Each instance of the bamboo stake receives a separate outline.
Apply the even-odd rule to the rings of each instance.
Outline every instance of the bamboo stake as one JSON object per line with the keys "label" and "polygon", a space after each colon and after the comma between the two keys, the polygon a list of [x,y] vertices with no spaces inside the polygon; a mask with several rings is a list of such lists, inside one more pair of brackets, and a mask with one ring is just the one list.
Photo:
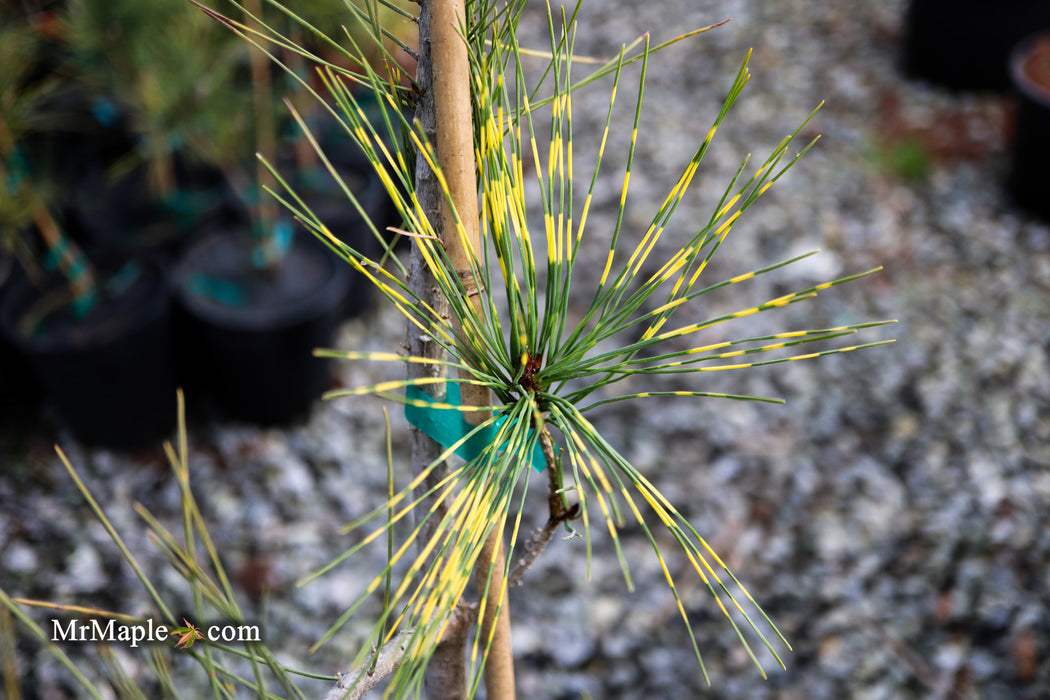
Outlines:
{"label": "bamboo stake", "polygon": [[[467,625],[452,627],[435,650],[427,666],[425,680],[428,695],[445,700],[460,700],[466,697],[466,665],[465,658]],[[416,115],[429,141],[435,143],[437,136],[433,83],[433,64],[431,59],[430,2],[421,2],[419,21],[420,59],[417,68],[417,82],[420,87]],[[417,246],[413,245],[408,274],[408,283],[415,294],[426,301],[439,315],[448,316],[448,301],[440,292],[436,281]],[[418,158],[415,177],[417,196],[424,213],[438,231],[441,227],[444,196],[438,180],[423,158]],[[429,472],[425,482],[418,487],[416,495],[423,499],[416,512],[433,514],[423,525],[420,542],[428,542],[433,536],[437,525],[447,514],[447,505],[427,493],[448,475],[448,466],[442,465]],[[442,451],[439,445],[420,430],[411,428],[411,440],[413,471],[418,474],[436,461]],[[443,348],[413,323],[408,323],[406,343],[410,355],[444,360]],[[407,370],[409,378],[444,376],[444,368],[437,364],[409,363]],[[445,397],[445,384],[433,383],[423,388],[436,400],[443,401]]]}
{"label": "bamboo stake", "polygon": [[[462,33],[467,23],[463,0],[431,0],[424,5],[429,6],[429,25],[437,157],[449,189],[450,198],[460,219],[461,232],[457,227],[452,211],[446,206],[442,206],[441,235],[443,244],[477,314],[481,313],[481,299],[473,271],[480,242],[468,52]],[[482,645],[491,641],[485,669],[485,683],[488,698],[512,700],[515,694],[509,611],[504,575],[506,565],[502,531],[494,528],[482,549],[475,573],[477,584],[489,601],[481,625]],[[489,389],[465,383],[462,387],[463,405],[491,405]],[[489,417],[478,412],[465,414],[479,423]]]}

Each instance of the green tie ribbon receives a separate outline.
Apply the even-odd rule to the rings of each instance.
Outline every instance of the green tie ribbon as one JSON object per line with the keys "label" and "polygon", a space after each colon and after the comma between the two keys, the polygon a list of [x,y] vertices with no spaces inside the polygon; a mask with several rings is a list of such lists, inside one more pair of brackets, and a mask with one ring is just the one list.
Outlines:
{"label": "green tie ribbon", "polygon": [[[423,432],[443,447],[448,448],[455,444],[474,431],[454,452],[466,461],[474,459],[487,447],[494,442],[498,430],[507,417],[502,415],[491,425],[479,430],[464,419],[462,412],[453,408],[442,408],[415,403],[406,403],[404,413],[409,423]],[[425,392],[416,386],[408,386],[405,397],[411,401],[421,401],[433,404],[438,403]],[[530,462],[535,470],[542,473],[547,464],[538,441],[533,447]],[[457,406],[461,405],[461,398],[458,383],[447,382],[445,403]]]}

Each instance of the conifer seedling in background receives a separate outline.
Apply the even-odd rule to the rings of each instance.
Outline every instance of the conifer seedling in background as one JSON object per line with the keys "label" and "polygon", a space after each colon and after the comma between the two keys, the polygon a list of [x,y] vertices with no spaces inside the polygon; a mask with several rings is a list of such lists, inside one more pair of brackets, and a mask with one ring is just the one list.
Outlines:
{"label": "conifer seedling in background", "polygon": [[0,28],[0,64],[5,68],[0,73],[0,227],[4,246],[23,254],[38,247],[20,237],[28,230],[38,234],[46,251],[41,257],[44,266],[58,268],[68,282],[68,294],[53,295],[46,305],[28,317],[22,329],[29,337],[46,314],[68,305],[77,318],[86,317],[94,307],[98,290],[94,268],[79,248],[62,229],[49,199],[46,174],[34,171],[24,147],[24,139],[40,124],[43,105],[57,87],[56,80],[34,77],[39,43],[36,36],[15,25]]}

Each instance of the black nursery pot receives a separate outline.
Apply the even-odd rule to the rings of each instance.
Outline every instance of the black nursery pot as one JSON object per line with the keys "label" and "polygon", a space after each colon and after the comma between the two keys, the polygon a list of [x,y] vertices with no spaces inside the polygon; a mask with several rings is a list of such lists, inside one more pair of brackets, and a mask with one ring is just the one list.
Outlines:
{"label": "black nursery pot", "polygon": [[[38,407],[40,396],[40,392],[24,359],[6,334],[0,333],[0,429],[22,425],[32,420]],[[14,287],[18,277],[16,273],[17,268],[14,258],[0,254],[0,308],[7,292]]]}
{"label": "black nursery pot", "polygon": [[346,264],[308,237],[296,237],[280,268],[272,275],[251,266],[242,237],[216,234],[201,240],[187,251],[175,272],[175,289],[179,307],[178,342],[183,377],[190,399],[203,392],[227,418],[269,425],[286,424],[307,414],[313,402],[330,386],[330,361],[312,356],[314,348],[331,347],[349,284]]}
{"label": "black nursery pot", "polygon": [[20,349],[51,404],[79,441],[92,445],[116,448],[129,448],[153,445],[171,433],[176,419],[176,388],[172,340],[170,295],[164,272],[156,262],[143,258],[118,266],[99,266],[100,292],[94,308],[85,318],[76,318],[68,303],[45,315],[36,330],[26,330],[24,320],[65,291],[65,280],[55,275],[39,288],[24,280],[3,301],[0,318],[4,333]]}
{"label": "black nursery pot", "polygon": [[1007,190],[1017,205],[1050,222],[1050,171],[1046,168],[1050,160],[1050,31],[1032,37],[1020,44],[1011,56],[1011,76],[1016,94],[1017,104],[1010,170],[1007,180]]}
{"label": "black nursery pot", "polygon": [[[303,187],[303,198],[312,211],[336,238],[366,257],[375,260],[382,250],[381,245],[366,225],[365,220],[345,195],[325,173],[323,177],[314,178],[309,185]],[[378,178],[370,177],[365,173],[360,173],[354,178],[344,175],[344,180],[351,187],[366,213],[378,227],[382,228],[382,215],[385,211],[386,195]],[[340,266],[346,268],[347,278],[346,293],[340,307],[340,313],[345,318],[357,317],[369,309],[373,298],[373,284],[361,274],[352,269],[345,262],[339,261]],[[320,241],[310,241],[317,246],[324,247]],[[335,253],[329,250],[328,255],[335,257]]]}
{"label": "black nursery pot", "polygon": [[1010,86],[1008,63],[1010,52],[1017,42],[1030,33],[1050,28],[1050,2],[1046,0],[911,0],[904,18],[903,69],[907,75],[955,90],[1006,91]]}
{"label": "black nursery pot", "polygon": [[[317,138],[326,157],[338,173],[343,182],[353,193],[364,213],[360,213],[325,167],[296,168],[290,146],[282,156],[282,170],[295,173],[294,183],[296,192],[302,197],[306,204],[335,237],[361,254],[373,259],[382,253],[382,246],[366,224],[365,216],[372,221],[379,233],[391,242],[395,235],[386,230],[388,226],[398,226],[401,220],[382,182],[361,150],[333,119],[319,118],[311,126],[311,133]],[[342,307],[344,316],[349,318],[362,314],[370,307],[374,286],[363,276],[351,270],[349,288]]]}
{"label": "black nursery pot", "polygon": [[102,167],[90,168],[75,185],[72,212],[73,234],[87,248],[107,251],[125,255],[147,255],[173,261],[180,252],[206,231],[238,225],[247,221],[247,214],[220,171],[203,164],[189,162],[177,156],[173,161],[176,181],[174,190],[159,198],[149,190],[147,168],[143,165],[118,178],[114,178]]}

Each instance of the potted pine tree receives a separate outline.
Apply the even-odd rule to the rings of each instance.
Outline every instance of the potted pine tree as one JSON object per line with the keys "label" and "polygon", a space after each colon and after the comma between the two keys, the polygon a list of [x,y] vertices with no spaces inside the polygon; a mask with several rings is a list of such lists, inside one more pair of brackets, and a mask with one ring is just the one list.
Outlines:
{"label": "potted pine tree", "polygon": [[[267,56],[241,45],[247,54],[254,122],[254,153],[261,156],[249,177],[244,155],[233,148],[223,159],[225,171],[240,173],[233,178],[252,212],[248,230],[220,231],[201,239],[186,251],[173,271],[174,287],[180,310],[180,347],[189,393],[205,393],[225,417],[265,424],[283,424],[304,416],[330,384],[330,361],[312,356],[313,348],[330,343],[344,311],[351,283],[349,272],[312,238],[297,231],[295,223],[280,214],[277,204],[265,191],[274,189],[275,179],[263,162],[276,163],[279,127],[273,98],[274,80]],[[259,1],[245,3],[245,20],[262,13]],[[227,24],[239,33],[243,24]]]}
{"label": "potted pine tree", "polygon": [[62,15],[60,37],[65,44],[71,71],[94,97],[95,111],[111,122],[121,122],[129,133],[127,149],[83,167],[74,194],[76,224],[87,244],[128,252],[143,251],[172,255],[207,228],[230,225],[244,214],[216,162],[231,145],[246,141],[250,132],[251,101],[246,90],[237,88],[241,48],[184,0],[160,0],[146,4],[133,0],[71,0]]}
{"label": "potted pine tree", "polygon": [[[401,401],[418,433],[412,436],[415,476],[397,492],[388,448],[388,501],[355,519],[347,530],[368,526],[372,534],[351,539],[348,550],[302,582],[323,575],[376,540],[387,539],[387,562],[315,646],[331,638],[374,597],[382,596],[380,617],[364,639],[350,672],[333,676],[325,698],[360,698],[385,680],[385,697],[476,698],[484,681],[488,698],[515,698],[508,592],[562,526],[580,538],[578,556],[591,559],[592,528],[607,530],[630,587],[629,552],[617,535],[628,527],[644,531],[658,560],[682,621],[690,630],[698,671],[710,684],[684,592],[706,587],[759,671],[765,655],[786,667],[777,649],[788,642],[698,531],[647,476],[621,454],[586,416],[607,403],[665,396],[777,401],[768,397],[712,393],[701,383],[655,392],[635,378],[661,375],[681,381],[709,370],[735,370],[857,350],[889,341],[839,346],[798,354],[799,346],[842,338],[885,323],[881,321],[740,338],[708,328],[801,301],[876,270],[827,281],[729,312],[720,308],[704,321],[676,316],[675,311],[709,293],[780,269],[806,256],[793,257],[711,284],[700,277],[733,225],[809,147],[795,148],[808,119],[779,143],[755,171],[745,158],[707,222],[665,251],[656,242],[686,193],[718,128],[748,81],[748,58],[742,63],[719,115],[644,232],[622,229],[633,157],[627,160],[615,230],[584,227],[602,164],[596,164],[580,210],[565,192],[572,190],[572,151],[572,89],[611,74],[613,97],[628,64],[642,62],[630,152],[638,131],[647,61],[651,55],[690,34],[630,54],[626,48],[577,84],[569,81],[576,18],[561,14],[560,30],[548,4],[549,66],[535,88],[554,82],[551,98],[532,101],[540,92],[504,79],[509,73],[523,81],[521,57],[543,55],[516,42],[517,22],[526,0],[497,5],[440,0],[422,4],[419,121],[409,122],[399,108],[384,113],[410,131],[421,166],[417,172],[407,157],[384,159],[375,150],[382,128],[368,122],[348,91],[340,111],[396,201],[414,245],[414,266],[384,271],[352,250],[339,249],[348,265],[370,272],[373,281],[408,319],[408,353],[327,352],[355,360],[386,361],[421,370],[401,379],[345,390],[343,396],[374,394]],[[152,517],[146,516],[190,588],[200,617],[213,611],[238,624],[243,617],[232,588],[208,584],[229,579],[200,517],[188,518],[185,546]],[[285,694],[299,695],[288,670],[262,641],[235,648],[202,641],[203,653],[191,652],[215,692],[240,685],[260,698],[279,686]],[[606,266],[583,319],[568,304],[576,268],[580,240],[592,234],[611,238]],[[534,471],[544,472],[549,517],[527,542],[522,541],[527,491]],[[168,451],[182,491],[184,513],[199,514],[190,490],[184,431],[178,451]],[[0,601],[42,640],[47,633],[20,609],[30,605],[66,611],[72,606],[9,598],[0,590]],[[542,217],[525,212],[525,187],[534,174],[540,178]],[[325,226],[289,191],[298,212],[323,241],[333,241]],[[540,150],[532,119],[551,117],[550,148]],[[410,96],[373,73],[371,86],[396,101]],[[549,158],[526,175],[521,156],[545,151]],[[161,594],[140,575],[168,622],[177,624]],[[503,546],[522,557],[512,572],[504,566]],[[479,593],[473,604],[464,596],[473,572]],[[82,687],[93,690],[92,681],[67,662]],[[101,519],[104,514],[79,478],[77,483]],[[176,692],[165,665],[157,684]],[[251,674],[227,670],[226,659],[253,669]],[[351,76],[327,72],[336,88]],[[184,650],[193,639],[184,636],[174,646]],[[465,461],[445,464],[454,451]],[[612,122],[611,103],[601,143]],[[682,547],[673,559],[660,551]],[[98,616],[131,617],[95,609]],[[547,240],[546,256],[533,249]],[[129,678],[118,666],[115,681]],[[127,548],[124,556],[141,572]]]}
{"label": "potted pine tree", "polygon": [[26,358],[56,411],[77,437],[88,443],[116,447],[127,447],[154,443],[175,425],[174,368],[170,345],[170,300],[164,275],[156,264],[147,259],[90,262],[64,232],[46,198],[45,173],[35,168],[22,144],[37,119],[41,98],[49,86],[33,79],[33,37],[17,26],[8,26],[0,40],[0,61],[5,67],[0,82],[0,211],[9,215],[0,225],[12,236],[28,229],[37,233],[41,244],[25,243],[40,251],[40,260],[51,273],[33,275],[7,291],[0,306],[0,329]]}
{"label": "potted pine tree", "polygon": [[[860,330],[860,326],[786,333],[710,345],[655,350],[659,343],[697,334],[715,324],[795,302],[854,276],[805,289],[701,324],[670,321],[675,309],[722,285],[694,284],[733,224],[795,160],[785,156],[806,123],[786,138],[749,179],[746,160],[726,189],[714,215],[649,278],[642,267],[686,191],[713,136],[749,77],[745,59],[717,120],[648,227],[621,235],[619,216],[611,240],[606,266],[583,321],[570,311],[569,296],[577,256],[602,157],[586,188],[573,192],[572,89],[606,74],[621,78],[621,69],[635,60],[626,50],[587,77],[570,79],[575,18],[562,11],[560,34],[553,14],[548,15],[550,63],[541,74],[553,82],[552,95],[528,83],[520,60],[527,50],[516,42],[516,23],[525,1],[493,5],[440,0],[421,3],[418,92],[402,91],[378,72],[368,77],[386,110],[380,119],[370,122],[350,86],[355,76],[328,69],[326,86],[340,92],[339,114],[395,198],[413,244],[412,264],[387,271],[351,251],[341,250],[349,265],[370,272],[373,283],[408,317],[406,353],[327,352],[331,356],[406,364],[409,378],[331,393],[332,397],[372,393],[406,403],[405,416],[419,432],[412,434],[414,480],[383,507],[397,510],[365,540],[393,533],[393,524],[414,509],[417,524],[384,571],[366,587],[371,594],[385,584],[384,611],[350,673],[342,675],[326,697],[363,697],[380,678],[388,678],[387,696],[456,698],[474,697],[483,681],[489,698],[515,697],[507,592],[559,528],[580,516],[587,529],[586,501],[595,496],[614,540],[622,521],[613,515],[603,494],[623,493],[640,527],[657,544],[629,492],[654,509],[706,582],[710,549],[652,485],[598,434],[582,413],[605,403],[657,395],[649,392],[601,399],[591,393],[638,374],[703,372],[696,364],[783,349]],[[549,518],[519,552],[523,563],[509,569],[522,520],[510,513],[518,485],[546,466]],[[409,133],[411,145],[392,156],[379,146],[392,121]],[[542,223],[529,231],[525,192],[532,177],[538,178]],[[298,211],[322,240],[329,240],[327,228],[296,201]],[[317,644],[331,638],[366,600],[362,595]],[[621,349],[606,350],[605,343],[629,328],[632,342]],[[779,662],[772,642],[745,612],[750,627]],[[396,106],[402,98],[414,102],[416,119],[409,121]],[[632,163],[629,155],[618,214],[623,215]],[[730,603],[718,603],[723,613],[742,607],[719,580]],[[679,39],[640,51],[642,83],[647,56]],[[479,591],[474,605],[462,597],[473,577]],[[397,564],[409,572],[398,585],[390,580]],[[736,283],[793,261],[788,261],[728,281]],[[354,524],[370,522],[384,512],[380,507]],[[550,123],[550,145],[536,140]],[[533,173],[521,166],[531,156],[537,160]],[[453,451],[467,463],[445,464]],[[680,396],[709,395],[689,390],[669,392]],[[634,125],[642,110],[640,83]],[[783,359],[723,366],[741,368]],[[650,296],[662,305],[647,312]],[[611,100],[602,145],[611,123]],[[419,555],[403,557],[415,543]],[[742,344],[776,341],[745,349]]]}

